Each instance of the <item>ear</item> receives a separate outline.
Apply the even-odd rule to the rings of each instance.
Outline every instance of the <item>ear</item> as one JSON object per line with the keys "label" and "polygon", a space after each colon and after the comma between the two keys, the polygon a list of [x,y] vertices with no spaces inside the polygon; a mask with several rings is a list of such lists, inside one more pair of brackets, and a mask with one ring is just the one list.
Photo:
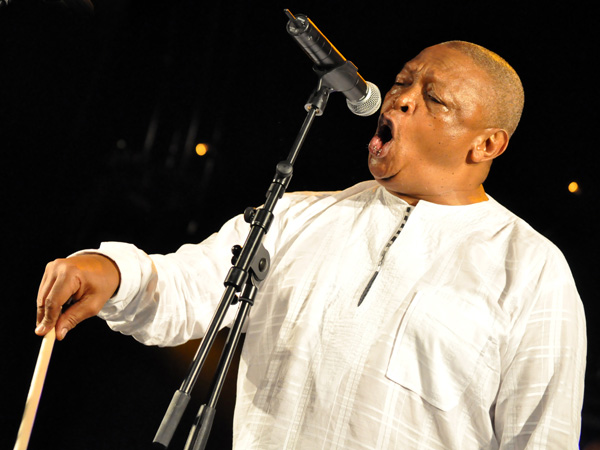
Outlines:
{"label": "ear", "polygon": [[509,141],[509,134],[504,129],[494,128],[488,130],[476,140],[470,154],[470,159],[472,163],[479,163],[492,160],[501,155],[505,151]]}

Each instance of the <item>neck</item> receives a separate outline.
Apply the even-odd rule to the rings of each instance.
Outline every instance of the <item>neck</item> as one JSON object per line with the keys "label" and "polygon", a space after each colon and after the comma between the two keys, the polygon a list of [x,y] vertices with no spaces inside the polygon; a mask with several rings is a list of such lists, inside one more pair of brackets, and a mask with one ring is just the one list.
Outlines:
{"label": "neck", "polygon": [[467,205],[487,201],[488,198],[484,190],[483,185],[480,185],[474,189],[461,191],[462,190],[456,190],[435,194],[414,195],[395,192],[386,188],[390,193],[404,200],[409,204],[414,206],[421,200],[436,204],[456,206],[459,205]]}

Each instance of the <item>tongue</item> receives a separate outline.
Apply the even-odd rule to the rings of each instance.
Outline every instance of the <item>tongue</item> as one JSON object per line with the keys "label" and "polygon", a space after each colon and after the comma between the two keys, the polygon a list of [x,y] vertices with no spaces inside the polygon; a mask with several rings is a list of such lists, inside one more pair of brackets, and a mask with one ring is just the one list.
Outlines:
{"label": "tongue", "polygon": [[368,146],[369,151],[372,156],[382,158],[386,156],[389,150],[389,143],[384,143],[379,135],[375,135],[371,140]]}

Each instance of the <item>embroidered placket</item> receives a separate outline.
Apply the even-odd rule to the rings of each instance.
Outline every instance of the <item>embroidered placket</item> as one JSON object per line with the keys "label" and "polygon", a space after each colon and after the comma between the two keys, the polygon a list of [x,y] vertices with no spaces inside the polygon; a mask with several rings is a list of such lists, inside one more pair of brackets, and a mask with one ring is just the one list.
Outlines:
{"label": "embroidered placket", "polygon": [[367,285],[363,291],[358,303],[359,307],[361,305],[378,275],[380,271],[387,253],[392,244],[393,244],[401,232],[405,225],[407,221],[411,211],[410,205],[406,210],[405,214],[399,226],[395,232],[386,244],[386,245],[382,251],[375,271],[369,281]]}

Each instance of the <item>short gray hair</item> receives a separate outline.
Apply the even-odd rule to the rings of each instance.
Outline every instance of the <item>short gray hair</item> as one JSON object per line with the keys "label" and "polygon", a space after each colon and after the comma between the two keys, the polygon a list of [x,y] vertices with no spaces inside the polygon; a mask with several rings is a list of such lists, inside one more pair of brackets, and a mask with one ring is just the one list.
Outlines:
{"label": "short gray hair", "polygon": [[524,105],[524,90],[520,79],[517,73],[505,60],[495,53],[479,45],[464,41],[449,41],[441,44],[457,50],[471,58],[476,65],[487,73],[492,82],[492,88],[494,97],[488,106],[490,126],[503,128],[512,136],[520,120]]}

